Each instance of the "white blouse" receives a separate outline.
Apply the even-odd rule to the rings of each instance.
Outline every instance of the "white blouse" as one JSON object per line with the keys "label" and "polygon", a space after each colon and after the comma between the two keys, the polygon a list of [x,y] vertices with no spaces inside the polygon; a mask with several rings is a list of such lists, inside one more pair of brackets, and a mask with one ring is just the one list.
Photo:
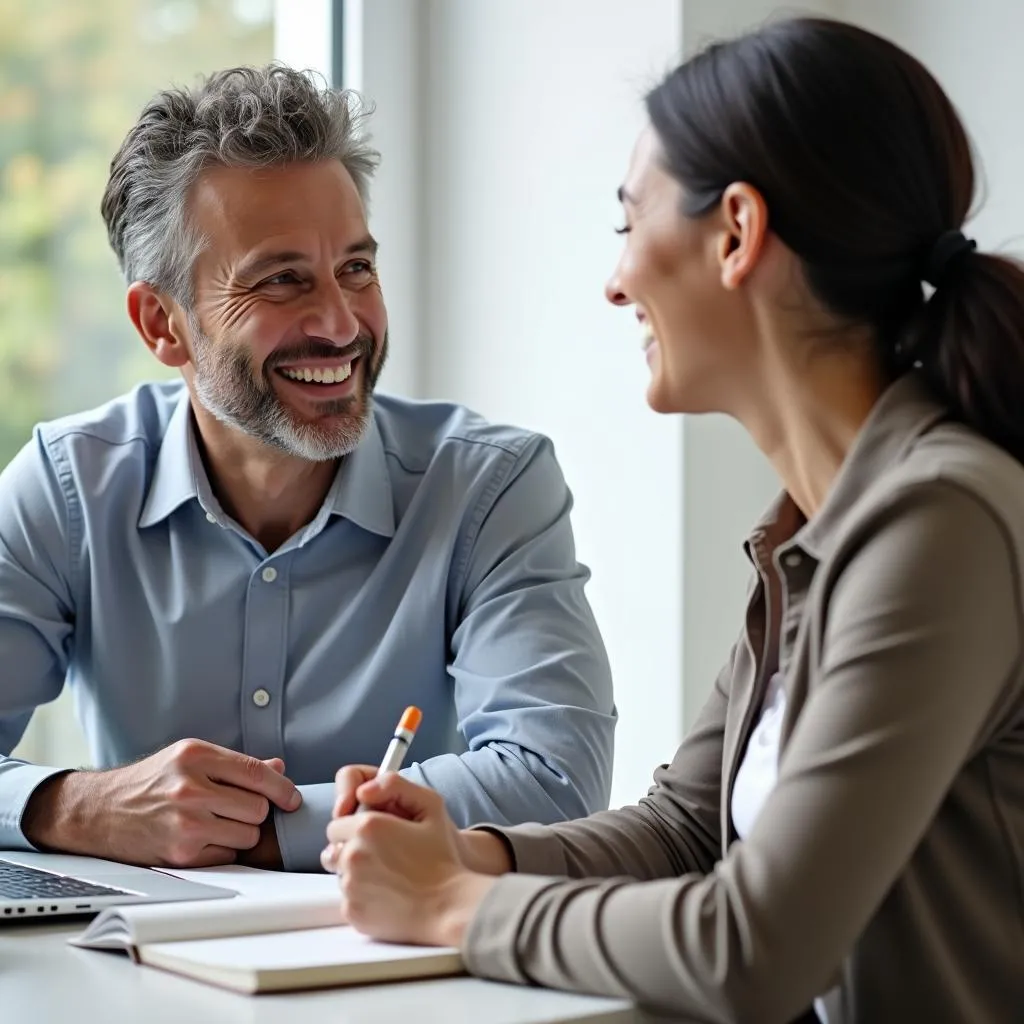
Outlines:
{"label": "white blouse", "polygon": [[780,673],[776,672],[769,681],[762,706],[760,717],[752,733],[743,759],[736,775],[731,801],[731,811],[735,830],[742,840],[748,836],[763,805],[776,783],[781,727],[786,705],[786,697]]}
{"label": "white blouse", "polygon": [[[735,829],[741,840],[748,836],[777,780],[781,727],[786,708],[787,700],[780,673],[776,671],[769,680],[758,721],[755,726],[736,776],[731,801],[731,813]],[[815,1011],[822,1024],[829,1024],[824,997],[814,1000]]]}

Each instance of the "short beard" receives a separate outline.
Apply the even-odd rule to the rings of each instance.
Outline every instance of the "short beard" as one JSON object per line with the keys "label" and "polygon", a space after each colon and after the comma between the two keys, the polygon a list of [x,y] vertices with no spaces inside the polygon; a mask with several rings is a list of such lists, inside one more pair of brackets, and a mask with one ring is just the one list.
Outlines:
{"label": "short beard", "polygon": [[[365,434],[372,411],[373,392],[386,358],[388,341],[385,333],[376,367],[371,366],[376,348],[371,337],[362,335],[343,351],[326,342],[312,338],[286,351],[276,352],[257,372],[247,351],[223,342],[215,343],[203,332],[195,314],[189,313],[189,322],[193,338],[194,386],[197,399],[217,420],[246,434],[281,452],[315,462],[330,461],[348,454],[357,447]],[[279,399],[269,378],[276,365],[316,358],[336,358],[340,352],[360,357],[363,377],[359,392],[349,397],[319,404],[323,419],[330,422],[296,422],[286,405]]]}

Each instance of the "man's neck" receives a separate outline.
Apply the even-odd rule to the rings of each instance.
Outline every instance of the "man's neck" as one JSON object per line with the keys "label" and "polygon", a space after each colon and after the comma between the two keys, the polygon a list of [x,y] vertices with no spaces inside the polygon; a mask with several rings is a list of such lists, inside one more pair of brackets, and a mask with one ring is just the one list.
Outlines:
{"label": "man's neck", "polygon": [[197,441],[211,487],[223,510],[229,515],[269,552],[274,551],[316,516],[336,475],[339,460],[316,462],[279,452],[220,423],[201,408],[194,408]]}

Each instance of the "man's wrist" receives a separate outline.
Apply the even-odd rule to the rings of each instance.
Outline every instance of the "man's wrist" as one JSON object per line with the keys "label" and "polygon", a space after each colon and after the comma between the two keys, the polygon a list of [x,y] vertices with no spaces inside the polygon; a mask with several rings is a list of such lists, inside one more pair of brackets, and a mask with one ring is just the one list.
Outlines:
{"label": "man's wrist", "polygon": [[283,859],[276,831],[275,820],[273,808],[260,826],[260,837],[255,847],[248,850],[239,850],[235,862],[241,865],[272,870],[283,870]]}
{"label": "man's wrist", "polygon": [[53,775],[43,780],[31,794],[25,806],[21,820],[21,830],[27,841],[39,850],[75,853],[84,852],[76,823],[82,818],[77,809],[78,802],[75,791],[78,781],[76,777],[86,773],[68,770]]}

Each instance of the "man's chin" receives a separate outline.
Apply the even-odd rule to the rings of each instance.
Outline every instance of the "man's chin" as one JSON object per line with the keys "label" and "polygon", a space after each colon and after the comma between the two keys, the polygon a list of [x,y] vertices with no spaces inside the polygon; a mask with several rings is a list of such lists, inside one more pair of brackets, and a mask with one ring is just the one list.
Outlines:
{"label": "man's chin", "polygon": [[361,393],[340,399],[324,399],[314,403],[297,404],[283,401],[279,404],[290,422],[296,430],[341,431],[360,427],[368,417],[370,401],[366,395]]}
{"label": "man's chin", "polygon": [[305,416],[289,416],[290,428],[287,432],[288,436],[281,439],[283,447],[302,457],[318,461],[342,457],[352,451],[365,435],[369,420],[368,402],[359,399],[359,410],[353,410],[351,404],[343,411],[322,414],[313,419]]}

